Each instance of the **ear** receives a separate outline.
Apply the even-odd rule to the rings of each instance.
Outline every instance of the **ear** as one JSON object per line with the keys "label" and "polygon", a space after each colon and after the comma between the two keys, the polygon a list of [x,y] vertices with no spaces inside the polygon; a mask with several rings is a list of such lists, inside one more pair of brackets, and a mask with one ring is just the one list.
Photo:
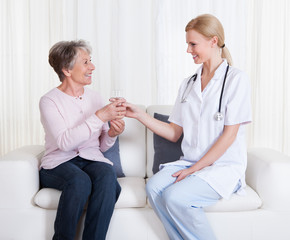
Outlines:
{"label": "ear", "polygon": [[212,36],[211,43],[212,48],[213,47],[217,46],[218,42],[218,38],[219,37],[215,36],[213,38]]}
{"label": "ear", "polygon": [[68,69],[63,68],[62,71],[66,77],[70,77],[71,75],[70,70]]}

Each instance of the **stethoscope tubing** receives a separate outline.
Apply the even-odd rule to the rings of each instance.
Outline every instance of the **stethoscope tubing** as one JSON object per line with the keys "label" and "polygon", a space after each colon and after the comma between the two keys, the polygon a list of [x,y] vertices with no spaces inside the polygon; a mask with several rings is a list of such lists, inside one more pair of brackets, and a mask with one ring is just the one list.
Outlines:
{"label": "stethoscope tubing", "polygon": [[[219,105],[218,111],[215,115],[215,119],[218,121],[222,120],[223,118],[223,116],[221,112],[221,108],[223,95],[225,84],[229,68],[229,64],[228,63],[227,67],[223,81],[221,92],[220,94]],[[193,81],[192,87],[197,78],[197,74],[195,73],[188,81],[185,89],[182,96],[181,103],[183,103],[187,101],[187,97],[189,96],[185,96],[185,94],[188,88],[190,81],[193,80]],[[191,86],[191,88],[188,93],[188,95],[192,88]]]}
{"label": "stethoscope tubing", "polygon": [[228,72],[229,68],[229,64],[228,63],[227,67],[223,82],[222,88],[221,91],[219,103],[219,107],[218,112],[221,113],[222,98],[223,96],[224,88],[226,80],[226,79]]}

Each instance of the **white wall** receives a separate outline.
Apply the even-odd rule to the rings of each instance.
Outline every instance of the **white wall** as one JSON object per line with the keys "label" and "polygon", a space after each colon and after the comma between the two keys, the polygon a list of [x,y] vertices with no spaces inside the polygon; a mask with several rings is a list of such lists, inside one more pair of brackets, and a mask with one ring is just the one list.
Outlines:
{"label": "white wall", "polygon": [[58,78],[47,62],[49,48],[59,40],[85,39],[91,43],[93,50],[92,59],[96,66],[91,87],[100,92],[106,100],[114,88],[123,88],[128,101],[144,105],[157,104],[174,104],[179,85],[183,78],[194,73],[196,68],[186,50],[184,27],[191,18],[203,13],[212,13],[220,19],[224,27],[226,36],[226,44],[230,51],[234,60],[234,65],[246,71],[250,76],[252,83],[252,96],[254,121],[249,128],[248,146],[267,146],[290,154],[289,132],[289,97],[287,93],[290,89],[289,81],[289,19],[288,15],[290,8],[287,0],[241,0],[237,1],[227,0],[70,0],[2,0],[0,4],[0,27],[1,32],[0,43],[0,80],[0,155],[20,146],[30,144],[43,144],[44,135],[39,118],[38,101],[43,94],[59,84]]}

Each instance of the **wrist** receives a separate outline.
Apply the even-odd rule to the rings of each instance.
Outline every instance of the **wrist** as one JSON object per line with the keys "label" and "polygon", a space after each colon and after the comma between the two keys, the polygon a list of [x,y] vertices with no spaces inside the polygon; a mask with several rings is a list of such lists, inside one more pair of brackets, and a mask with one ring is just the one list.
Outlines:
{"label": "wrist", "polygon": [[140,121],[141,123],[143,119],[144,121],[145,117],[146,119],[147,113],[143,111],[138,111],[140,112],[136,112],[136,120]]}
{"label": "wrist", "polygon": [[190,175],[191,174],[195,172],[198,171],[196,168],[195,164],[193,165],[188,169],[190,171]]}
{"label": "wrist", "polygon": [[104,113],[102,112],[104,111],[98,110],[95,114],[101,121],[106,122],[109,120],[107,119],[106,118],[106,117]]}

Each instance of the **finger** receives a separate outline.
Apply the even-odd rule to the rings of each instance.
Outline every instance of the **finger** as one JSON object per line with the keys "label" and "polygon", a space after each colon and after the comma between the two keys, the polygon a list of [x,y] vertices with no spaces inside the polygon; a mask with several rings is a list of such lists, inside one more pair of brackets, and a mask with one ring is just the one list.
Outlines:
{"label": "finger", "polygon": [[123,126],[121,122],[123,120],[112,120],[111,123],[115,128],[122,128],[122,126]]}
{"label": "finger", "polygon": [[125,102],[121,105],[128,108],[132,108],[133,106],[134,105],[128,102]]}
{"label": "finger", "polygon": [[124,105],[118,105],[118,103],[116,107],[115,105],[116,111],[126,111],[126,107],[122,106]]}
{"label": "finger", "polygon": [[115,107],[116,111],[121,112],[125,112],[126,110],[126,108],[122,106],[117,106]]}
{"label": "finger", "polygon": [[184,177],[180,175],[181,176],[178,176],[175,182],[175,183],[180,181],[183,180]]}
{"label": "finger", "polygon": [[114,121],[115,120],[122,120],[125,116],[125,114],[120,113],[122,112],[117,112],[115,115]]}
{"label": "finger", "polygon": [[182,170],[181,170],[177,172],[171,175],[174,177],[177,177],[181,174]]}
{"label": "finger", "polygon": [[121,128],[125,125],[124,121],[119,119],[120,120],[114,120],[113,123],[120,128]]}
{"label": "finger", "polygon": [[120,127],[120,126],[116,124],[116,121],[112,122],[111,121],[111,126],[113,129],[118,135],[122,133],[124,129],[124,127]]}
{"label": "finger", "polygon": [[110,124],[110,128],[111,128],[115,131],[119,128],[114,121],[111,121]]}
{"label": "finger", "polygon": [[118,100],[117,98],[115,102],[117,106],[122,106],[126,101],[126,99],[122,98],[118,98]]}

